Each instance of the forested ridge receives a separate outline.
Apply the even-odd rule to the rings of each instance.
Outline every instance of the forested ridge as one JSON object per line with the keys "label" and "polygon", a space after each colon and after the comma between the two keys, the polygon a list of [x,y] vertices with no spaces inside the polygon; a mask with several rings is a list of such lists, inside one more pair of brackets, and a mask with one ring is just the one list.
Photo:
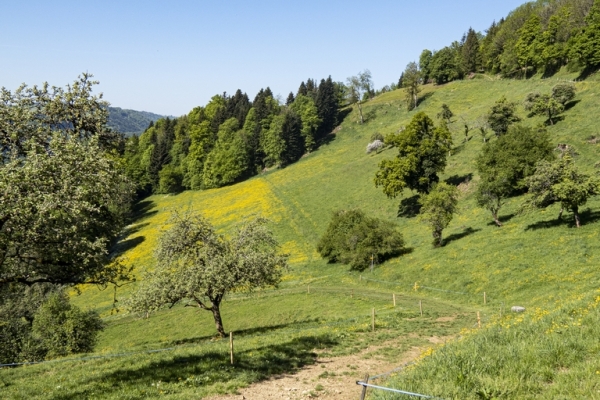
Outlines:
{"label": "forested ridge", "polygon": [[130,136],[134,134],[140,134],[148,127],[150,123],[155,122],[160,119],[165,117],[165,116],[145,111],[139,111],[127,109],[123,109],[119,107],[108,107],[108,126],[126,136]]}
{"label": "forested ridge", "polygon": [[267,168],[278,166],[283,167],[300,159],[303,154],[315,150],[323,138],[336,127],[342,87],[329,77],[318,84],[312,79],[302,82],[296,95],[290,92],[285,105],[279,104],[268,87],[260,90],[251,103],[247,94],[238,89],[233,96],[225,94],[213,96],[207,106],[194,108],[190,113],[178,118],[164,118],[152,124],[139,137],[134,135],[126,142],[125,153],[126,166],[129,176],[138,184],[139,194],[172,193],[187,189],[201,189],[218,187],[236,182],[254,175]]}
{"label": "forested ridge", "polygon": [[127,174],[138,184],[138,193],[143,196],[153,193],[176,193],[186,189],[212,188],[235,183],[273,167],[284,167],[300,159],[303,154],[313,151],[340,121],[338,111],[342,105],[356,104],[360,113],[360,122],[364,122],[361,103],[387,91],[405,88],[409,110],[419,104],[420,85],[428,83],[443,84],[457,79],[472,78],[480,74],[496,75],[505,78],[523,79],[538,74],[547,78],[565,66],[570,71],[579,71],[582,79],[600,64],[600,2],[592,0],[539,0],[521,5],[499,21],[494,21],[484,34],[469,28],[462,38],[439,50],[423,50],[417,62],[409,63],[398,81],[375,90],[370,72],[366,70],[344,82],[334,82],[331,78],[302,82],[296,94],[290,93],[285,102],[276,99],[269,88],[260,91],[252,101],[240,89],[233,95],[216,95],[204,106],[195,108],[188,114],[178,118],[164,118],[152,124],[139,137],[134,135],[127,141],[125,152]]}

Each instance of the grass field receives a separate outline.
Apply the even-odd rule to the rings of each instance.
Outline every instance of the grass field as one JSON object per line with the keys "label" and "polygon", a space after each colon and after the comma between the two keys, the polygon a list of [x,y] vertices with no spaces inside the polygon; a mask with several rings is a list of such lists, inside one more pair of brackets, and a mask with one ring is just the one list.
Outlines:
{"label": "grass field", "polygon": [[[427,346],[424,336],[450,336],[474,325],[476,310],[482,313],[485,328],[448,347],[466,359],[477,357],[477,343],[493,333],[493,326],[500,326],[499,313],[515,304],[549,313],[534,321],[534,313],[524,314],[522,335],[512,339],[514,343],[528,343],[536,329],[542,330],[559,314],[564,300],[579,301],[574,308],[583,309],[595,301],[592,295],[599,286],[599,239],[600,199],[592,199],[582,211],[583,228],[575,229],[569,214],[557,221],[558,207],[527,214],[518,213],[523,197],[511,198],[500,213],[504,226],[497,229],[488,212],[475,206],[474,193],[478,180],[474,162],[484,143],[474,128],[465,142],[464,123],[472,127],[501,95],[520,103],[529,91],[550,92],[558,78],[521,81],[481,78],[424,88],[418,110],[406,112],[401,90],[384,94],[362,106],[368,122],[358,125],[356,110],[351,111],[329,142],[286,169],[274,170],[230,187],[168,196],[152,196],[138,205],[138,219],[128,227],[118,248],[141,280],[145,271],[153,268],[153,252],[161,228],[172,210],[189,208],[202,213],[225,234],[238,222],[254,214],[267,217],[284,251],[290,253],[290,269],[285,273],[280,289],[231,295],[222,306],[225,328],[239,333],[240,365],[228,366],[227,342],[211,340],[215,330],[209,313],[182,307],[161,311],[146,319],[113,310],[113,292],[84,287],[82,295],[72,297],[75,305],[99,310],[108,323],[96,351],[101,354],[177,347],[167,352],[66,363],[54,363],[0,371],[0,390],[13,398],[74,398],[87,397],[142,398],[166,395],[176,399],[232,391],[277,373],[290,371],[315,361],[317,347],[332,355],[348,354],[389,337],[406,337],[404,346],[381,353],[392,359],[411,346]],[[454,148],[442,178],[461,186],[460,211],[445,232],[446,246],[435,250],[431,245],[431,233],[416,218],[398,215],[400,199],[388,199],[372,184],[378,161],[395,156],[392,148],[368,156],[364,150],[373,132],[387,134],[407,125],[416,111],[425,111],[433,119],[445,102],[455,114],[452,125]],[[399,223],[411,252],[362,273],[364,280],[344,266],[326,264],[314,249],[334,210],[360,208],[370,215]],[[576,104],[563,115],[565,119],[548,128],[554,144],[569,143],[578,149],[577,165],[590,172],[599,157],[599,146],[586,141],[593,135],[600,136],[596,119],[599,104],[600,84],[595,76],[577,84]],[[426,386],[428,376],[420,366],[441,362],[433,356],[424,358],[407,376],[420,376],[421,387],[460,397],[459,385],[450,378],[438,387]],[[553,392],[539,391],[539,386],[523,384],[525,392],[498,393],[498,399],[516,393],[531,398]],[[378,309],[378,331],[370,333],[370,311]],[[118,299],[124,299],[136,288],[136,283],[119,288]],[[584,340],[579,342],[582,354],[595,354],[592,342]],[[508,368],[476,373],[491,377],[515,370]],[[541,124],[542,118],[527,118],[521,107],[523,125]],[[555,386],[569,379],[590,379],[598,376],[566,375]],[[435,322],[439,316],[456,316],[452,323]],[[423,319],[418,314],[418,300],[426,305]],[[484,383],[474,383],[464,389],[473,393]],[[391,293],[399,295],[396,309],[391,306]],[[558,75],[561,80],[573,79],[573,75]],[[506,381],[519,382],[512,374]]]}

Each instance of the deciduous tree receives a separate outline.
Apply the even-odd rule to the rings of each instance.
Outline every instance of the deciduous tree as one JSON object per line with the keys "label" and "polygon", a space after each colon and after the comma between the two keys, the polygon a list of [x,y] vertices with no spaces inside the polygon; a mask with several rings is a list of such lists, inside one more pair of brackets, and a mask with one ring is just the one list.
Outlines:
{"label": "deciduous tree", "polygon": [[172,306],[179,302],[185,302],[186,306],[192,306],[212,312],[218,336],[225,337],[225,332],[221,315],[221,303],[225,295],[231,291],[240,290],[250,291],[258,288],[276,285],[280,280],[282,271],[287,265],[287,255],[278,253],[278,244],[271,232],[266,228],[266,220],[259,218],[241,225],[236,231],[230,240],[217,233],[212,225],[203,216],[187,213],[174,213],[168,223],[170,228],[164,232],[160,238],[156,254],[157,266],[143,281],[140,288],[129,301],[129,305],[133,311],[146,312],[158,309],[166,305]]}
{"label": "deciduous tree", "polygon": [[443,239],[442,232],[447,227],[456,211],[458,202],[458,192],[457,187],[441,182],[436,184],[430,193],[422,195],[419,201],[422,206],[419,220],[428,224],[432,230],[433,244],[436,248],[443,245]]}

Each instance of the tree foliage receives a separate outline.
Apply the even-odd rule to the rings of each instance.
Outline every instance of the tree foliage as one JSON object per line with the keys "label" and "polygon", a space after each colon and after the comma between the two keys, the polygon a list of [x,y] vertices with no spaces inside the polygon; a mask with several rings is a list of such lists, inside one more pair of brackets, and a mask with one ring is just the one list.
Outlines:
{"label": "tree foliage", "polygon": [[403,237],[394,223],[366,216],[361,210],[341,210],[334,213],[326,230],[317,245],[317,251],[331,262],[338,262],[350,265],[351,269],[362,271],[368,267],[372,262],[379,263],[391,257],[401,254],[404,250],[404,242]]}
{"label": "tree foliage", "polygon": [[516,114],[516,103],[510,102],[503,96],[492,106],[486,117],[487,122],[490,128],[495,132],[496,136],[500,136],[506,133],[510,125],[522,120]]}
{"label": "tree foliage", "polygon": [[374,182],[377,188],[381,186],[387,197],[395,197],[403,192],[407,188],[422,193],[427,193],[435,183],[439,181],[438,173],[442,172],[445,168],[447,155],[452,145],[451,135],[445,123],[436,127],[431,119],[422,111],[415,115],[406,129],[398,134],[388,135],[385,139],[385,143],[398,149],[398,155],[393,159],[381,160]]}
{"label": "tree foliage", "polygon": [[403,73],[402,78],[402,86],[405,90],[407,108],[409,111],[417,107],[418,103],[418,94],[420,91],[420,84],[421,74],[419,70],[418,65],[414,62],[410,62],[406,67]]}
{"label": "tree foliage", "polygon": [[444,182],[441,182],[436,184],[432,190],[427,194],[422,195],[418,202],[422,205],[419,220],[429,225],[432,231],[433,243],[434,247],[439,247],[443,245],[443,239],[442,232],[447,227],[456,211],[458,202],[458,192],[457,188]]}
{"label": "tree foliage", "polygon": [[534,174],[526,179],[530,196],[525,203],[526,207],[545,208],[552,204],[557,203],[561,204],[560,220],[562,214],[562,210],[566,209],[572,212],[577,228],[581,225],[579,213],[580,207],[584,205],[589,198],[600,193],[600,178],[580,172],[576,166],[572,155],[566,153],[556,161],[542,160],[537,165]]}
{"label": "tree foliage", "polygon": [[171,227],[162,234],[155,254],[157,262],[156,269],[145,278],[140,288],[129,301],[129,305],[133,311],[142,312],[156,310],[165,305],[173,305],[183,300],[188,305],[197,307],[212,312],[218,334],[223,337],[225,333],[220,311],[221,303],[226,293],[239,290],[251,291],[257,288],[275,285],[279,282],[283,270],[287,265],[287,255],[278,253],[278,243],[266,226],[266,220],[259,218],[250,221],[238,227],[231,239],[217,233],[212,225],[202,216],[185,213],[174,213],[167,224]]}
{"label": "tree foliage", "polygon": [[507,134],[500,137],[495,141],[487,143],[478,157],[476,163],[481,180],[477,189],[477,201],[478,205],[489,210],[495,222],[498,226],[502,225],[498,217],[498,213],[504,202],[509,196],[524,191],[527,185],[525,179],[534,173],[536,164],[543,160],[551,160],[553,156],[553,149],[546,131],[539,131],[529,128],[518,126],[510,129]]}

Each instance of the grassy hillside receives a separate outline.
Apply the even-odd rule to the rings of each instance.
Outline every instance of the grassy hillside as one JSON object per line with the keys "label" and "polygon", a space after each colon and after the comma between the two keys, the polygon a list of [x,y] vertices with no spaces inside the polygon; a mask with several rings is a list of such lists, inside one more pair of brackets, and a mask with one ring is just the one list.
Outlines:
{"label": "grassy hillside", "polygon": [[[497,80],[482,75],[476,79],[423,88],[421,105],[414,112],[406,112],[402,90],[384,94],[362,106],[368,120],[364,125],[357,124],[357,110],[350,112],[330,141],[295,164],[225,188],[149,198],[139,205],[138,218],[126,231],[118,249],[140,277],[154,265],[152,255],[160,229],[174,209],[191,208],[206,215],[221,230],[227,234],[237,222],[255,214],[268,217],[284,251],[290,253],[290,266],[278,291],[265,291],[252,295],[232,294],[223,306],[225,329],[241,332],[242,367],[229,368],[227,364],[227,343],[209,341],[214,331],[209,313],[180,307],[160,312],[147,319],[121,313],[112,313],[112,292],[88,288],[72,300],[79,305],[100,310],[108,323],[97,350],[101,354],[178,346],[170,352],[76,363],[78,374],[69,374],[52,364],[0,372],[0,383],[15,397],[73,398],[100,391],[107,397],[134,398],[159,396],[159,390],[149,385],[161,379],[172,398],[232,391],[251,382],[314,362],[313,348],[324,347],[332,355],[352,352],[381,340],[402,336],[405,343],[381,353],[383,357],[397,357],[402,348],[426,345],[425,337],[455,335],[463,328],[473,326],[476,310],[482,313],[484,325],[496,321],[501,310],[516,304],[551,311],[562,298],[592,293],[598,286],[600,198],[590,201],[582,214],[583,228],[575,229],[569,215],[557,223],[558,207],[525,215],[517,213],[523,198],[512,198],[499,214],[506,225],[497,229],[488,212],[476,207],[473,194],[479,178],[473,164],[484,143],[475,129],[464,142],[464,123],[473,126],[501,95],[520,103],[530,91],[549,92],[558,79]],[[434,250],[429,229],[414,218],[397,216],[401,199],[387,199],[372,181],[378,162],[394,156],[393,148],[368,156],[364,150],[373,132],[390,133],[408,124],[415,112],[423,111],[434,118],[444,102],[456,114],[451,125],[455,145],[442,178],[460,186],[460,211],[445,232],[446,246]],[[373,273],[363,272],[368,282],[342,265],[329,265],[316,254],[315,246],[334,210],[359,207],[370,215],[399,222],[411,252],[376,267]],[[578,165],[590,171],[598,158],[599,146],[587,142],[588,137],[599,134],[596,119],[600,82],[594,77],[577,84],[577,103],[563,115],[565,119],[548,128],[554,144],[569,143],[579,149]],[[369,312],[374,306],[382,316],[380,333],[369,334]],[[126,297],[137,286],[132,284],[119,289],[118,298]],[[526,118],[522,109],[523,124],[534,126],[542,122],[542,118]],[[391,307],[391,294],[404,295],[396,308]],[[422,319],[418,314],[418,300],[424,300],[426,314]],[[453,323],[440,323],[438,316],[453,316]],[[65,393],[55,391],[56,382],[64,382]],[[559,75],[559,79],[573,79],[571,75]],[[218,367],[228,372],[214,375]],[[483,291],[488,301],[483,305]]]}

